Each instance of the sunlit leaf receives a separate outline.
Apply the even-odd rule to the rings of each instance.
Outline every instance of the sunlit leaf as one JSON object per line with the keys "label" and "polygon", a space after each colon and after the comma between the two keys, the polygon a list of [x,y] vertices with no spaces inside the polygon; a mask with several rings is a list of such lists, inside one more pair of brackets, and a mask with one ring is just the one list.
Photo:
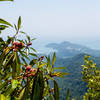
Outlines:
{"label": "sunlit leaf", "polygon": [[6,97],[2,94],[0,94],[0,100],[6,100]]}
{"label": "sunlit leaf", "polygon": [[17,87],[18,81],[17,80],[13,80],[11,81],[12,87],[12,89],[15,89]]}
{"label": "sunlit leaf", "polygon": [[42,68],[44,66],[48,64],[44,63],[40,65],[39,64],[38,68]]}
{"label": "sunlit leaf", "polygon": [[47,75],[45,76],[49,79],[54,80],[53,78]]}
{"label": "sunlit leaf", "polygon": [[19,95],[18,100],[22,100],[23,95],[24,97],[25,88],[23,88]]}

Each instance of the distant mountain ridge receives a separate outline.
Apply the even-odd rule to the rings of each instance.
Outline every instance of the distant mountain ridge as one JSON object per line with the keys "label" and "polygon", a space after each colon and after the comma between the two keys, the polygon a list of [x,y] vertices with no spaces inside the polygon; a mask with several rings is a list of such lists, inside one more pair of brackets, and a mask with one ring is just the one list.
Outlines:
{"label": "distant mountain ridge", "polygon": [[100,57],[100,50],[91,49],[91,48],[81,45],[72,43],[67,41],[65,41],[61,43],[50,43],[45,46],[48,48],[52,48],[57,51],[57,56],[61,56],[67,58],[67,57],[71,57],[81,53],[85,53],[95,56]]}

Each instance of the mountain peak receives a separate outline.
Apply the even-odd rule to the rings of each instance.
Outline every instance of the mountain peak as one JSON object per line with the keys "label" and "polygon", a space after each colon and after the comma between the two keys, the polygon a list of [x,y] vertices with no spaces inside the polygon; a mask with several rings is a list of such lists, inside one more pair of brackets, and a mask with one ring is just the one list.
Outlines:
{"label": "mountain peak", "polygon": [[98,50],[94,50],[82,45],[72,43],[68,41],[63,41],[65,42],[57,43],[50,43],[47,45],[45,46],[48,48],[52,48],[57,51],[57,55],[60,56],[64,57],[62,58],[71,57],[81,53],[84,53],[96,56],[100,56],[100,51]]}

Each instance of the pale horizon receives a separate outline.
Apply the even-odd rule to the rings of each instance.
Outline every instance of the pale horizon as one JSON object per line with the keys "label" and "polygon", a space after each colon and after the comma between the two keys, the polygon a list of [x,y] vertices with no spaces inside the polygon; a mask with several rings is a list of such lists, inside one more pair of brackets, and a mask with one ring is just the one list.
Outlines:
{"label": "pale horizon", "polygon": [[13,24],[16,23],[19,16],[22,16],[22,22],[23,30],[33,37],[36,37],[37,39],[35,43],[36,45],[36,42],[38,46],[43,44],[40,43],[46,44],[52,42],[56,42],[58,43],[64,41],[68,41],[88,46],[92,48],[100,49],[99,43],[100,41],[100,1],[98,0],[74,0],[36,0],[38,1],[30,0],[31,1],[25,0],[16,0],[13,2],[4,2],[0,3],[0,9],[4,9],[2,10],[0,10],[0,17],[5,19],[9,21]]}

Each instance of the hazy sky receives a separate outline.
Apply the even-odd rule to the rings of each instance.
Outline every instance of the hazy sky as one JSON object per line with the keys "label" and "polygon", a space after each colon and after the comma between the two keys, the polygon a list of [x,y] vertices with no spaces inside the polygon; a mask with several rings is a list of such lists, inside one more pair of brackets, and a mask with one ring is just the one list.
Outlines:
{"label": "hazy sky", "polygon": [[100,42],[100,0],[16,0],[12,3],[13,2],[4,2],[0,3],[0,17],[3,18],[4,18],[13,23],[16,23],[17,21],[18,16],[22,16],[23,23],[23,27],[24,31],[28,32],[32,37],[36,37],[37,39],[37,44],[44,42],[60,42],[65,40],[81,44],[85,44],[99,48],[100,46],[97,47],[97,42]]}

